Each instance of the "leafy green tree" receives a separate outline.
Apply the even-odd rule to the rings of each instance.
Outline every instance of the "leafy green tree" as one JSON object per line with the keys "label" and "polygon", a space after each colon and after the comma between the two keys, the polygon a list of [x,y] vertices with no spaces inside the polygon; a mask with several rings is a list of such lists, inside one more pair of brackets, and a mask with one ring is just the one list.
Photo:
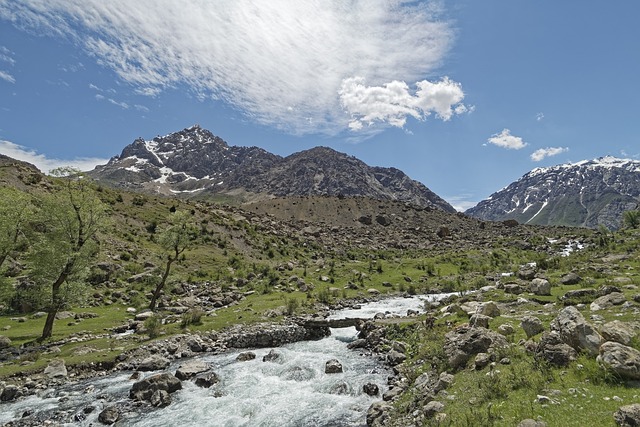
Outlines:
{"label": "leafy green tree", "polygon": [[196,230],[189,213],[185,211],[177,211],[170,214],[170,225],[162,231],[157,239],[163,250],[166,257],[166,262],[164,271],[160,279],[155,288],[150,302],[149,309],[153,311],[156,309],[157,302],[169,276],[172,265],[184,252],[192,244],[196,237]]}
{"label": "leafy green tree", "polygon": [[0,188],[0,269],[11,253],[21,246],[25,241],[28,222],[33,218],[33,208],[28,195],[14,188]]}
{"label": "leafy green tree", "polygon": [[626,211],[623,213],[623,217],[624,223],[627,227],[635,229],[639,227],[640,227],[640,210],[629,210],[631,211]]}
{"label": "leafy green tree", "polygon": [[[31,277],[35,284],[34,290],[41,307],[46,311],[47,315],[41,338],[43,340],[52,336],[54,322],[57,312],[80,299],[86,287],[84,280],[89,262],[96,255],[98,248],[95,237],[105,224],[106,218],[105,207],[96,195],[89,180],[79,175],[62,178],[58,190],[39,199],[39,220],[36,225],[38,237],[30,251]],[[54,172],[59,175],[69,175],[69,169]]]}

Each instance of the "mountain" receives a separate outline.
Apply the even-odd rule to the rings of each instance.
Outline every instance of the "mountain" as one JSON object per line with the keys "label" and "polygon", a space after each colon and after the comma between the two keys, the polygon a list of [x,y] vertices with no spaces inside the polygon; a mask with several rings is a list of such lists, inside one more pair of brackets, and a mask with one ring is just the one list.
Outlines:
{"label": "mountain", "polygon": [[422,184],[410,178],[400,170],[393,168],[371,167],[356,158],[326,147],[318,147],[283,157],[268,152],[260,148],[231,146],[207,130],[196,125],[181,131],[147,141],[141,138],[124,148],[121,154],[112,158],[106,165],[99,166],[89,173],[96,180],[117,187],[168,195],[234,197],[239,197],[245,200],[258,200],[276,196],[297,196],[316,195],[339,196],[359,196],[382,200],[396,200],[410,203],[417,206],[436,208],[449,212],[455,212],[454,208]]}
{"label": "mountain", "polygon": [[522,223],[545,225],[560,225],[593,227],[604,226],[614,230],[621,226],[622,213],[627,210],[638,209],[640,201],[640,161],[616,158],[608,156],[592,160],[535,169],[464,213],[483,220],[495,220],[514,219]]}

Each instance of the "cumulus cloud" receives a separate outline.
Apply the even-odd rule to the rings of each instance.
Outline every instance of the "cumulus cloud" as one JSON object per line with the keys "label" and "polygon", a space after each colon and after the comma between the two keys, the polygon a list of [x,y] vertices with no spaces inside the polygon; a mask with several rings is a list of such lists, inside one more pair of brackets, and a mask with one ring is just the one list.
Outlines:
{"label": "cumulus cloud", "polygon": [[[379,0],[357,0],[346,2],[339,0],[275,0],[271,1],[227,0],[208,2],[197,0],[109,0],[0,0],[0,17],[35,32],[64,37],[80,45],[102,65],[111,69],[138,94],[155,96],[165,89],[187,87],[198,97],[210,97],[226,101],[259,123],[278,127],[294,133],[324,132],[331,133],[372,123],[397,126],[409,116],[421,118],[434,114],[446,120],[466,108],[459,104],[462,94],[459,85],[446,79],[434,83],[423,79],[431,76],[444,59],[452,43],[454,34],[451,23],[444,18],[438,1],[415,2]],[[377,106],[388,111],[375,113],[367,97],[359,107],[354,96],[343,98],[345,80],[354,89],[353,79],[366,79],[368,90],[401,91],[397,94],[412,102],[390,107]],[[408,99],[403,81],[416,86],[416,92]]]}
{"label": "cumulus cloud", "polygon": [[43,172],[47,173],[56,168],[66,166],[70,166],[78,169],[84,171],[92,170],[95,166],[107,163],[109,159],[95,158],[88,158],[82,157],[71,159],[59,159],[49,158],[42,154],[39,154],[35,151],[26,147],[4,140],[0,140],[0,153],[18,160],[24,161],[34,165]]}
{"label": "cumulus cloud", "polygon": [[569,151],[569,148],[565,147],[548,147],[546,148],[542,148],[535,151],[530,155],[531,161],[538,162],[542,160],[547,157],[551,157],[565,152]]}
{"label": "cumulus cloud", "polygon": [[500,133],[492,135],[487,141],[491,144],[504,148],[509,149],[513,149],[518,150],[523,148],[528,145],[522,138],[511,134],[511,130],[504,128]]}
{"label": "cumulus cloud", "polygon": [[407,117],[413,117],[422,121],[433,113],[444,121],[448,120],[455,114],[459,114],[469,111],[467,107],[460,103],[464,97],[460,84],[452,81],[447,78],[435,83],[425,80],[417,82],[415,95],[411,93],[407,84],[400,81],[394,81],[378,86],[366,86],[364,77],[353,77],[343,80],[339,93],[342,106],[352,119],[349,123],[349,128],[353,130],[360,130],[366,125],[370,126],[378,122],[402,128],[405,124]]}
{"label": "cumulus cloud", "polygon": [[536,120],[538,121],[542,121],[544,118],[545,117],[543,113],[541,112],[540,112],[536,114]]}

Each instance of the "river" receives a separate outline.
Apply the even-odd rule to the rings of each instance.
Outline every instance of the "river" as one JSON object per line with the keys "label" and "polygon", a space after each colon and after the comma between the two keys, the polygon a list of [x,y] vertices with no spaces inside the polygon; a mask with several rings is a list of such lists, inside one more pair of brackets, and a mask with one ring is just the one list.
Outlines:
{"label": "river", "polygon": [[[67,414],[58,425],[81,426],[100,425],[97,417],[104,407],[119,403],[132,409],[122,414],[116,426],[222,426],[227,427],[252,426],[364,426],[366,411],[387,389],[388,371],[374,357],[347,348],[347,344],[356,339],[357,331],[351,327],[331,330],[331,336],[317,341],[306,341],[285,345],[274,350],[280,355],[277,361],[263,362],[263,358],[272,348],[253,350],[257,357],[253,360],[240,362],[235,359],[243,350],[232,351],[219,355],[205,355],[196,359],[210,364],[220,378],[220,382],[209,389],[197,387],[192,381],[182,381],[182,390],[172,394],[172,403],[163,409],[147,409],[131,407],[128,396],[133,381],[129,380],[131,371],[70,384],[13,402],[0,404],[0,425],[19,418],[26,411],[38,412],[43,420],[50,414],[62,411]],[[392,298],[362,305],[360,309],[349,309],[332,313],[331,318],[355,317],[369,318],[378,313],[405,315],[409,309],[423,311],[425,299],[438,299],[446,295],[435,295],[407,298]],[[343,373],[325,374],[325,362],[336,358],[343,366]],[[375,383],[381,391],[379,396],[370,396],[363,392],[363,384]],[[168,370],[174,372],[186,360],[176,360]]]}

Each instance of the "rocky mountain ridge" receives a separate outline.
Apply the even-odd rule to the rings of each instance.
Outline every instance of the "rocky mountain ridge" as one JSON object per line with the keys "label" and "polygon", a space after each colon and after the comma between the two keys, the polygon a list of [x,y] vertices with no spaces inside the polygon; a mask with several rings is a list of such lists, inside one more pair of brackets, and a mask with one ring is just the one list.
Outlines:
{"label": "rocky mountain ridge", "polygon": [[371,167],[356,158],[326,147],[317,147],[284,157],[278,156],[258,147],[229,146],[225,141],[196,125],[178,132],[155,138],[149,141],[139,138],[123,149],[121,154],[112,158],[106,165],[99,166],[88,174],[96,180],[119,188],[178,196],[239,196],[246,200],[256,200],[279,196],[301,196],[312,195],[358,197],[367,197],[379,200],[396,200],[422,207],[436,208],[449,212],[455,212],[454,208],[426,187],[395,168]]}
{"label": "rocky mountain ridge", "polygon": [[611,229],[620,228],[624,211],[638,209],[640,202],[640,161],[607,156],[592,160],[563,164],[546,168],[536,168],[464,213],[483,220],[497,220],[514,219],[522,223],[542,225],[558,225],[596,227],[601,225]]}

